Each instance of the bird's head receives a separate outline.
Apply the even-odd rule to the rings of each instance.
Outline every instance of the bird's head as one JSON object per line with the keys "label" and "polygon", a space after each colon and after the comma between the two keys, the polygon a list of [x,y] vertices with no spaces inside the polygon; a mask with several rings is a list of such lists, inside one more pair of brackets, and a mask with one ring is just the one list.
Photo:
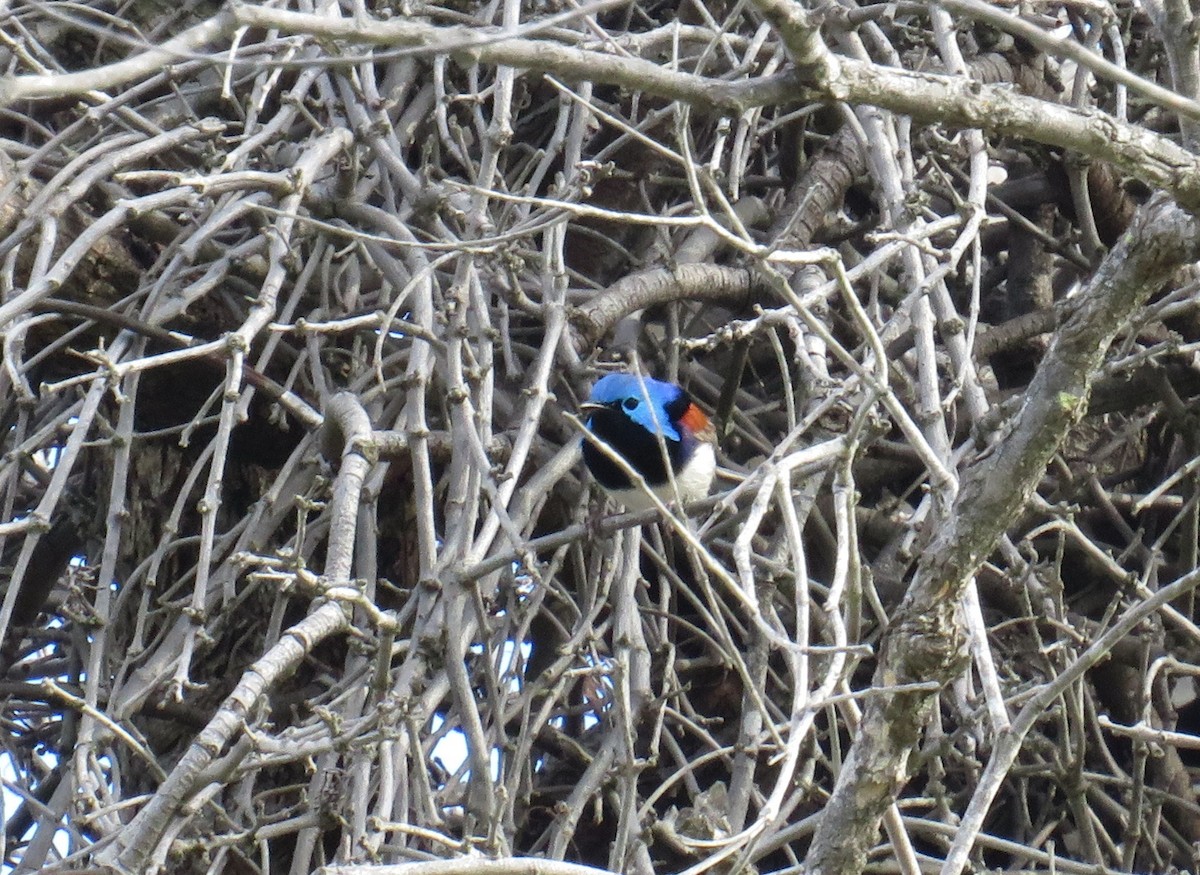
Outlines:
{"label": "bird's head", "polygon": [[596,382],[586,403],[581,406],[590,436],[582,445],[584,462],[599,483],[631,509],[648,506],[623,469],[611,456],[614,452],[639,474],[647,487],[665,501],[678,495],[688,502],[707,494],[715,469],[715,431],[708,418],[683,389],[672,383],[622,373],[607,375]]}
{"label": "bird's head", "polygon": [[665,440],[687,442],[693,437],[700,436],[710,428],[708,417],[692,401],[686,392],[675,384],[632,374],[617,373],[608,375],[597,381],[582,409],[588,416],[587,424],[590,429],[605,425],[622,429],[637,426],[654,435],[661,435]]}

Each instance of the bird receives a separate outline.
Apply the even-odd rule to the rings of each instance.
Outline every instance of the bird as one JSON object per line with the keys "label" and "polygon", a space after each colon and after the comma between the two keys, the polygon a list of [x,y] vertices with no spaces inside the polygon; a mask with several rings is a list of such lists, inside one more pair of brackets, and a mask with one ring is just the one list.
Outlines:
{"label": "bird", "polygon": [[[668,505],[678,497],[684,505],[707,495],[716,471],[716,435],[714,426],[685,390],[673,383],[627,373],[612,373],[594,383],[587,402],[581,405],[587,430],[640,474],[647,488]],[[642,487],[594,440],[585,436],[582,447],[584,463],[600,486],[630,511],[644,510],[656,505]]]}

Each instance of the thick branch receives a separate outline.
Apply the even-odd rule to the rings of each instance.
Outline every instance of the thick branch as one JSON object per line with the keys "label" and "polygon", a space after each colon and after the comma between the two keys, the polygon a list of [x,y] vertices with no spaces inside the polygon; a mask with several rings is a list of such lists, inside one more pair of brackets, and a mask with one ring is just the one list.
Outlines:
{"label": "thick branch", "polygon": [[812,89],[806,96],[877,106],[922,120],[1022,137],[1108,161],[1156,189],[1166,190],[1188,209],[1200,209],[1200,165],[1195,156],[1166,139],[1141,128],[1124,123],[1104,113],[1076,110],[962,78],[885,68],[854,59],[832,55],[818,37],[816,19],[789,0],[756,0],[755,5],[777,28],[799,68],[812,80],[805,83]]}
{"label": "thick branch", "polygon": [[571,313],[571,319],[576,331],[576,348],[581,351],[589,350],[623,318],[633,312],[652,306],[678,300],[718,303],[737,311],[767,292],[767,288],[751,270],[706,264],[682,264],[668,270],[652,270],[628,276]]}
{"label": "thick branch", "polygon": [[451,55],[460,59],[536,71],[547,71],[567,79],[610,83],[703,107],[741,112],[753,106],[786,102],[795,92],[792,76],[777,76],[741,82],[729,82],[670,70],[650,61],[566,46],[549,40],[511,37],[493,30],[435,26],[407,19],[390,21],[334,18],[243,4],[237,4],[158,47],[152,48],[123,61],[77,73],[0,77],[0,108],[25,100],[63,99],[103,88],[114,88],[160,71],[165,64],[192,57],[196,50],[229,37],[239,27],[277,28],[284,32],[413,50],[414,55]]}
{"label": "thick branch", "polygon": [[1068,58],[1109,80],[1121,84],[1153,101],[1190,119],[1200,119],[1200,105],[1194,100],[1165,88],[1107,60],[1102,56],[1075,41],[1050,34],[1033,24],[978,0],[938,0],[939,4],[950,12],[977,20],[1020,37],[1046,53]]}
{"label": "thick branch", "polygon": [[1151,186],[1167,191],[1183,205],[1192,210],[1200,207],[1200,163],[1192,154],[1164,138],[1100,112],[1086,112],[1019,95],[1003,88],[983,85],[961,78],[881,68],[844,58],[839,81],[829,83],[826,93],[830,99],[875,105],[922,120],[1022,137],[1086,155],[1105,159]]}
{"label": "thick branch", "polygon": [[133,80],[160,64],[176,43],[180,51],[229,35],[236,26],[261,27],[367,44],[408,47],[424,55],[449,54],[465,60],[552,73],[560,77],[617,85],[704,108],[740,112],[752,107],[801,100],[829,100],[876,105],[921,120],[1018,136],[1107,160],[1154,188],[1164,189],[1190,210],[1200,206],[1200,160],[1168,139],[1103,113],[1080,111],[955,77],[885,68],[830,53],[810,16],[790,0],[758,0],[757,7],[776,24],[802,72],[736,82],[672,71],[649,61],[575,48],[543,39],[516,38],[489,31],[434,26],[418,22],[339,19],[242,4],[158,48],[119,63],[89,71],[87,84],[72,77],[82,74],[0,77],[0,107],[17,100],[67,96],[101,84],[106,87]]}
{"label": "thick branch", "polygon": [[[967,656],[955,609],[970,579],[1027,502],[1066,433],[1085,411],[1092,380],[1113,337],[1135,311],[1178,267],[1200,256],[1197,222],[1160,198],[1141,210],[1132,227],[1099,268],[1076,307],[1057,332],[1010,431],[986,457],[965,472],[958,498],[920,560],[916,576],[885,637],[874,685],[890,689],[917,681],[950,683],[963,668]],[[807,857],[807,871],[814,874],[861,872],[868,850],[876,840],[880,819],[907,781],[909,756],[915,749],[933,695],[917,690],[871,698]]]}
{"label": "thick branch", "polygon": [[191,55],[196,50],[233,32],[236,25],[228,11],[224,11],[158,46],[119,62],[72,73],[0,77],[0,107],[8,107],[23,100],[53,99],[76,96],[113,88],[161,72],[163,67]]}
{"label": "thick branch", "polygon": [[474,856],[443,860],[436,860],[388,865],[371,864],[367,865],[330,866],[319,869],[317,875],[607,875],[608,870],[567,862],[529,857],[501,859],[487,859]]}

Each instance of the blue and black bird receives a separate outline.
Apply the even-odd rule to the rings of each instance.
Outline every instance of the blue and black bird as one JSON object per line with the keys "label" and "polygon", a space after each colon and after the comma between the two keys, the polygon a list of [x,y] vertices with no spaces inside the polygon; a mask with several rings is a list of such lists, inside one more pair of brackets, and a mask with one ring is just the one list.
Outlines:
{"label": "blue and black bird", "polygon": [[[630,374],[618,373],[605,376],[596,382],[586,403],[581,406],[588,430],[640,474],[650,490],[664,502],[669,503],[679,497],[685,504],[706,496],[716,471],[715,430],[708,417],[693,401],[686,391],[675,384]],[[582,448],[584,462],[598,483],[629,510],[642,510],[653,506],[652,500],[601,447],[585,437]],[[668,463],[673,474],[674,486],[668,474]]]}

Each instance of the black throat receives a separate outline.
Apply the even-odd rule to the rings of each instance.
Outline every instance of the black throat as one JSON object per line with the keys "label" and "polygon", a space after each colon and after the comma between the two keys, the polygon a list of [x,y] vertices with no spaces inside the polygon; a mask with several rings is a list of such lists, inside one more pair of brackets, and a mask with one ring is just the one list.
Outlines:
{"label": "black throat", "polygon": [[[681,441],[663,435],[662,441],[641,425],[629,419],[618,403],[593,411],[588,421],[591,432],[607,444],[629,463],[632,468],[642,475],[647,484],[653,487],[665,485],[669,480],[663,456],[663,444],[673,470],[677,471],[684,461],[685,447]],[[611,490],[632,488],[633,484],[617,464],[589,440],[585,439],[582,447],[583,459],[594,477],[604,487]]]}

